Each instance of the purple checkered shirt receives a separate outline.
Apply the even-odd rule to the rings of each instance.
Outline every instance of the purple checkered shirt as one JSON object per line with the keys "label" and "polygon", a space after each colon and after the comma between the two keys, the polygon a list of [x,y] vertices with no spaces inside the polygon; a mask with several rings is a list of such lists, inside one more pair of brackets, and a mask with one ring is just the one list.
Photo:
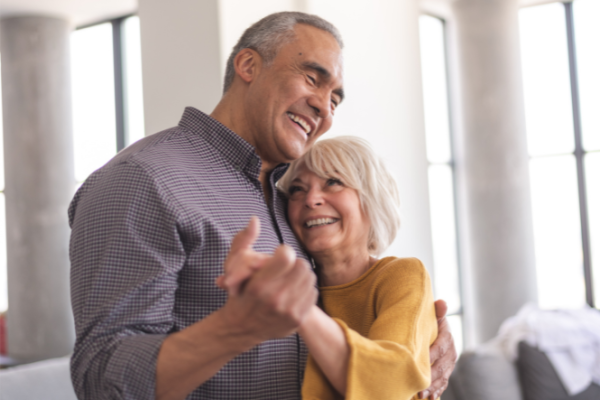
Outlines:
{"label": "purple checkered shirt", "polygon": [[[261,234],[254,247],[259,252],[272,253],[280,243],[288,244],[306,258],[286,221],[284,200],[275,189],[275,183],[285,171],[286,165],[278,166],[271,175],[272,205],[267,206],[259,179],[261,161],[250,144],[215,120],[194,108],[187,108],[178,126],[143,139],[122,151],[103,167],[92,174],[77,192],[68,211],[72,232],[70,245],[71,271],[71,293],[77,336],[71,367],[74,388],[80,399],[154,399],[156,358],[162,342],[168,334],[181,330],[204,318],[225,304],[228,295],[213,283],[220,274],[233,237],[254,214],[261,219]],[[189,399],[223,399],[272,400],[299,399],[307,352],[306,347],[296,334],[285,338],[267,341],[233,359],[212,378],[190,394]]]}

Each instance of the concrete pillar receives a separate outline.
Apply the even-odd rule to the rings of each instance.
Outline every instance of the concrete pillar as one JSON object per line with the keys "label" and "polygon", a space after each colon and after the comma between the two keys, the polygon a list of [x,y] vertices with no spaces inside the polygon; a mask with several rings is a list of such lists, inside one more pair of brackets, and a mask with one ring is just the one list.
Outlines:
{"label": "concrete pillar", "polygon": [[219,7],[218,0],[191,1],[187,0],[139,0],[139,10],[142,52],[144,104],[145,131],[149,135],[177,124],[186,106],[193,106],[207,113],[212,111],[221,97],[223,69],[220,51]]}
{"label": "concrete pillar", "polygon": [[68,244],[70,231],[67,219],[67,208],[73,194],[74,184],[71,108],[69,41],[70,28],[67,21],[49,17],[25,16],[0,20],[0,52],[2,56],[2,82],[6,195],[9,307],[7,317],[7,348],[10,356],[18,360],[29,361],[70,354],[74,341],[74,330],[69,295],[69,269]]}
{"label": "concrete pillar", "polygon": [[363,137],[371,143],[374,149],[385,161],[399,184],[402,215],[402,226],[398,236],[386,254],[402,257],[419,257],[430,270],[433,265],[433,257],[427,170],[428,164],[426,153],[418,19],[420,14],[417,0],[390,1],[386,0],[327,0],[307,0],[307,12],[317,14],[334,24],[340,31],[344,40],[344,84],[347,96],[343,103],[336,111],[332,129],[324,136],[353,135]]}
{"label": "concrete pillar", "polygon": [[458,119],[455,128],[455,146],[460,218],[466,294],[467,345],[475,345],[495,336],[502,321],[515,314],[524,303],[537,300],[537,294],[527,149],[518,30],[518,0],[457,0],[452,3],[452,16],[450,23],[451,53],[454,57],[453,70],[457,72],[455,90],[458,95],[454,104]]}

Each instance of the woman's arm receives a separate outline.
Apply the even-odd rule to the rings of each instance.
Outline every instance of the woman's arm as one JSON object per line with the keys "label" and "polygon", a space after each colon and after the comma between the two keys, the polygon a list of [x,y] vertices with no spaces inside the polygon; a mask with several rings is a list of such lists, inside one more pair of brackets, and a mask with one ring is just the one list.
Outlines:
{"label": "woman's arm", "polygon": [[333,387],[341,394],[345,396],[346,392],[347,382],[348,361],[350,354],[350,350],[343,330],[335,321],[315,305],[311,310],[298,331],[308,348],[311,355],[315,360]]}
{"label": "woman's arm", "polygon": [[[337,391],[349,400],[368,399],[374,398],[406,400],[414,397],[416,393],[430,386],[430,374],[429,347],[436,337],[437,327],[429,277],[421,263],[415,259],[399,259],[379,273],[377,278],[367,286],[373,288],[372,307],[376,317],[364,337],[335,315],[331,319],[321,311],[310,313],[299,332],[307,343],[310,353],[302,393],[304,399],[338,399]],[[360,325],[360,321],[352,320],[349,325]],[[361,310],[356,316],[363,319]]]}

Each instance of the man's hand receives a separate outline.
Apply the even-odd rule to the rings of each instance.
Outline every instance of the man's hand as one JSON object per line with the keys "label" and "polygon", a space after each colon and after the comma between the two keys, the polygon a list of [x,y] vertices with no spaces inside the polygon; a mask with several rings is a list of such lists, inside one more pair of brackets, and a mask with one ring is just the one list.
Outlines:
{"label": "man's hand", "polygon": [[432,385],[424,391],[419,393],[419,398],[423,399],[430,398],[431,400],[438,399],[446,389],[448,385],[449,378],[456,364],[457,354],[452,336],[450,330],[449,324],[445,316],[447,311],[447,306],[444,300],[437,300],[435,303],[436,314],[438,325],[438,337],[432,345],[430,349],[431,375]]}
{"label": "man's hand", "polygon": [[273,338],[284,337],[295,331],[300,325],[311,306],[315,304],[318,294],[315,285],[315,276],[306,261],[297,259],[294,251],[286,245],[279,246],[272,256],[255,252],[252,247],[260,232],[258,218],[253,217],[246,228],[238,233],[233,240],[231,249],[224,266],[225,274],[217,279],[217,284],[228,291],[229,298],[222,310],[223,314],[242,335],[258,342]]}

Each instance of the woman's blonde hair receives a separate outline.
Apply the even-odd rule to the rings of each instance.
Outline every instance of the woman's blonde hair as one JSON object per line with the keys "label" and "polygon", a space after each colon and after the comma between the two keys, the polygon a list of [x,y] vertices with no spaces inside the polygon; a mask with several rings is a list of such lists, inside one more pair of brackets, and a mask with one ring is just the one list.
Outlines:
{"label": "woman's blonde hair", "polygon": [[341,136],[334,138],[318,141],[300,158],[291,163],[287,171],[278,183],[278,189],[288,196],[292,181],[296,178],[298,169],[303,165],[318,176],[324,179],[335,178],[340,179],[345,186],[355,189],[358,193],[362,209],[370,220],[371,226],[368,238],[368,250],[373,255],[378,256],[390,245],[395,238],[400,226],[399,201],[398,191],[396,183],[381,159],[373,151],[367,141],[357,137],[349,136]]}

